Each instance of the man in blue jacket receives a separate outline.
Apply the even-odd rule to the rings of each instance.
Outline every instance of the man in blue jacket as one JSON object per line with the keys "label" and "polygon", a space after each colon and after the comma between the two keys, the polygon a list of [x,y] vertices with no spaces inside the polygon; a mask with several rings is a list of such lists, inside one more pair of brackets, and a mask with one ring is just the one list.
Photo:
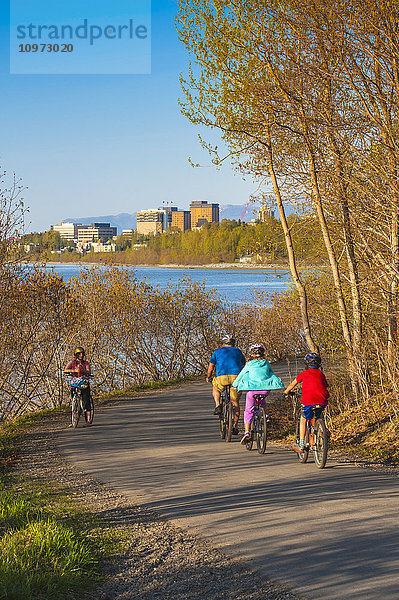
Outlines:
{"label": "man in blue jacket", "polygon": [[[240,349],[235,346],[235,340],[231,335],[227,335],[222,338],[223,345],[212,354],[209,364],[207,374],[206,381],[210,383],[213,372],[215,371],[215,375],[212,380],[213,390],[213,397],[215,401],[215,406],[214,415],[220,416],[222,411],[220,400],[221,394],[228,385],[231,385],[244,366],[246,361],[244,356]],[[234,412],[234,425],[232,433],[238,435],[238,422],[240,414],[239,399],[241,395],[236,389],[231,387],[230,396]]]}

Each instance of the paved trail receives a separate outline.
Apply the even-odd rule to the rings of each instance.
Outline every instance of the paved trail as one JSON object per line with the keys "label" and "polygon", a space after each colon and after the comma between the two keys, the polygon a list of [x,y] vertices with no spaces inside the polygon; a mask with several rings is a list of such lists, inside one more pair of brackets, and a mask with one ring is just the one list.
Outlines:
{"label": "paved trail", "polygon": [[305,466],[298,463],[293,452],[269,446],[265,455],[246,451],[236,438],[229,445],[219,439],[216,418],[211,416],[212,408],[209,386],[203,383],[191,383],[186,386],[154,392],[118,406],[106,407],[96,413],[95,426],[89,429],[67,430],[60,435],[60,445],[72,461],[85,471],[106,482],[141,505],[158,511],[181,526],[192,528],[215,545],[246,560],[271,578],[287,584],[305,597],[314,600],[399,600],[399,478],[330,460],[323,471],[316,468],[311,457]]}

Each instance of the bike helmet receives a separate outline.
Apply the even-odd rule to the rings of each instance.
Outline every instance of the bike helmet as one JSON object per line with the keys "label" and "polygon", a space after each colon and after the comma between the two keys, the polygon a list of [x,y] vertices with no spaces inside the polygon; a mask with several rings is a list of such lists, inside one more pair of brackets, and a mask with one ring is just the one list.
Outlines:
{"label": "bike helmet", "polygon": [[251,345],[248,351],[250,356],[257,357],[263,357],[265,353],[265,349],[263,345],[261,344],[255,344]]}
{"label": "bike helmet", "polygon": [[85,355],[85,351],[83,347],[77,347],[74,352],[74,356],[76,357],[77,356],[81,353],[84,355]]}
{"label": "bike helmet", "polygon": [[316,353],[308,353],[304,358],[305,364],[306,364],[308,368],[314,368],[318,369],[320,367],[321,363],[321,357]]}
{"label": "bike helmet", "polygon": [[224,336],[223,334],[222,340],[223,344],[225,344],[233,346],[235,345],[235,338],[230,334],[225,334]]}

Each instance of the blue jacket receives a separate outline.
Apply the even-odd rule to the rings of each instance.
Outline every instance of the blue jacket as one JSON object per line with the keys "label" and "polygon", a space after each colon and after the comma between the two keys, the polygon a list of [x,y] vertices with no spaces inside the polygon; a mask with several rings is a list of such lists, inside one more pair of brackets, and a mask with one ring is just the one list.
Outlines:
{"label": "blue jacket", "polygon": [[232,385],[240,391],[245,390],[267,390],[283,388],[285,387],[281,379],[274,374],[269,362],[265,359],[253,359],[255,360],[248,361],[235,380]]}

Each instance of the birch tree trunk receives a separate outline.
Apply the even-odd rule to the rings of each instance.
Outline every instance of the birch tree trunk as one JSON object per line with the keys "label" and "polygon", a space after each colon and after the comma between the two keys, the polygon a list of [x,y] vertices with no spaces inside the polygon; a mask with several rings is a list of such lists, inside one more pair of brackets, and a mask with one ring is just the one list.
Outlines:
{"label": "birch tree trunk", "polygon": [[306,290],[300,278],[297,268],[290,230],[287,221],[283,202],[274,166],[270,126],[266,126],[266,131],[268,162],[269,175],[272,182],[274,192],[281,222],[284,233],[291,274],[295,285],[298,292],[301,317],[306,341],[311,352],[318,352],[319,350],[313,339],[311,332],[311,328],[309,320],[307,296]]}

